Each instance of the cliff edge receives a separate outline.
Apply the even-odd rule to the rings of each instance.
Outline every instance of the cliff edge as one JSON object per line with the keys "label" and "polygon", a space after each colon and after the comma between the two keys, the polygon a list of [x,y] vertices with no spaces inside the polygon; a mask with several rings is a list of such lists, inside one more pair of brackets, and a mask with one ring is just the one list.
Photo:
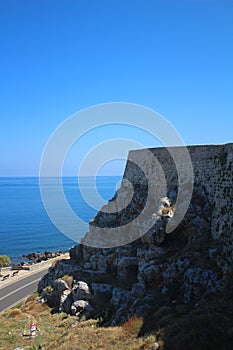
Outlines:
{"label": "cliff edge", "polygon": [[[166,341],[167,349],[200,349],[202,327],[216,333],[213,337],[216,347],[225,339],[225,349],[233,345],[233,303],[229,301],[233,295],[233,144],[220,145],[192,146],[187,147],[191,162],[188,166],[182,157],[182,147],[166,148],[157,148],[149,150],[156,162],[152,162],[147,149],[130,152],[121,186],[115,195],[90,223],[90,230],[79,244],[70,249],[70,261],[59,261],[40,282],[38,289],[41,294],[41,299],[46,300],[55,308],[78,316],[101,317],[102,324],[109,325],[121,324],[132,316],[143,317],[145,321],[141,333],[156,331]],[[112,247],[98,248],[99,241],[102,237],[103,228],[107,230],[116,229]],[[192,328],[197,332],[193,347],[185,345]],[[185,339],[177,348],[173,341],[181,331]],[[70,286],[61,277],[67,274],[75,279]],[[189,181],[185,181],[185,175],[191,163],[192,171]],[[84,245],[92,241],[92,247]],[[205,343],[202,348],[209,349]],[[141,220],[136,220],[143,213]],[[115,246],[115,241],[122,243]],[[183,211],[183,217],[178,215]],[[142,169],[137,165],[143,164]],[[167,229],[168,225],[174,229]]]}

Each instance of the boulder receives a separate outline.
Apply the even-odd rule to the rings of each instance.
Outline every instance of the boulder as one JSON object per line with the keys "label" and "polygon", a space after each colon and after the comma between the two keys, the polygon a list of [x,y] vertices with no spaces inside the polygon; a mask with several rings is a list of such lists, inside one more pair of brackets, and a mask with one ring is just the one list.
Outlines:
{"label": "boulder", "polygon": [[90,291],[89,287],[87,283],[82,281],[79,281],[74,284],[71,294],[72,292],[73,301],[82,300],[90,300],[92,296],[91,292]]}
{"label": "boulder", "polygon": [[84,315],[84,312],[86,317],[88,317],[93,310],[92,306],[86,301],[84,300],[78,300],[73,303],[72,304],[70,310],[71,314],[78,316]]}

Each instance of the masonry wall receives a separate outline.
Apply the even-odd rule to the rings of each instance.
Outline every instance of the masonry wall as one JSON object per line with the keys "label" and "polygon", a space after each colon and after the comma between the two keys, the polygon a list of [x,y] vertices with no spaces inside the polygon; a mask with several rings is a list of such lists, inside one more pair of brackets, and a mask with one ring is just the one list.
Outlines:
{"label": "masonry wall", "polygon": [[[210,213],[211,233],[214,239],[218,239],[224,243],[226,255],[232,260],[233,242],[233,150],[233,144],[219,145],[191,146],[187,147],[191,159],[194,176],[193,199],[197,194],[202,196],[205,201],[209,203],[211,209]],[[129,152],[129,160],[126,166],[124,177],[135,184],[145,182],[145,178],[142,179],[141,172],[137,166],[132,161],[144,163],[144,168],[149,170],[150,174],[159,185],[159,181],[156,177],[155,164],[151,164],[151,158],[149,161],[147,155],[148,150],[138,150]],[[168,190],[176,189],[178,185],[178,179],[177,168],[167,148],[155,148],[150,150],[162,167],[166,178],[167,186]],[[183,157],[183,147],[173,147],[170,151],[176,157],[178,166],[181,170],[180,173],[185,173],[187,163]],[[205,203],[202,204],[204,209]]]}
{"label": "masonry wall", "polygon": [[[76,293],[69,291],[71,298],[67,298],[67,290],[60,297],[57,281],[59,277],[70,274],[78,281],[82,278],[91,285],[93,296],[89,301],[99,314],[99,308],[112,311],[107,319],[109,325],[121,324],[127,319],[136,315],[151,321],[151,315],[163,306],[174,308],[188,304],[204,309],[205,314],[208,301],[222,299],[227,300],[227,296],[233,285],[233,186],[233,144],[226,145],[190,146],[187,154],[183,147],[148,149],[130,152],[121,187],[106,207],[114,209],[111,213],[101,210],[90,223],[90,230],[79,244],[70,249],[70,261],[61,261],[54,265],[40,283],[38,289],[41,293],[48,284],[54,288],[53,294],[45,296],[48,300],[56,298],[59,309],[69,312]],[[147,212],[143,219],[132,231],[128,230],[124,231],[124,225],[131,219],[135,222],[148,196],[151,204],[158,218],[156,224],[138,238],[130,240],[128,244],[114,245],[115,236],[118,244],[120,235],[125,238],[143,230],[144,223],[151,220],[151,212]],[[183,208],[188,202],[188,208],[184,217],[174,231],[167,233],[164,228],[175,219],[179,207]],[[174,203],[175,210],[170,216],[158,209],[156,213],[155,197],[159,194],[171,209]],[[118,233],[113,235],[111,247],[97,245],[103,243],[108,231],[111,239],[111,229],[117,227]],[[132,184],[134,194],[128,206],[120,211],[121,204],[125,204],[126,200],[132,191]],[[178,187],[182,189],[178,205]],[[98,300],[106,300],[105,304],[98,305]],[[190,189],[193,182],[193,190],[189,199]],[[166,190],[162,187],[166,179]],[[101,232],[106,227],[106,234]],[[73,290],[78,288],[74,283]],[[219,308],[215,314],[219,316]],[[171,155],[176,159],[175,164]]]}

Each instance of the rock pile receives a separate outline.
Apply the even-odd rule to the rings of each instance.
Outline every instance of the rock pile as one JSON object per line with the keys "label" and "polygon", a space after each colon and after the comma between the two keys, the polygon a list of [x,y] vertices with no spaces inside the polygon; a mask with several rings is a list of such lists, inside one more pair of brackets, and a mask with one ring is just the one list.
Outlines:
{"label": "rock pile", "polygon": [[39,302],[47,302],[50,306],[55,308],[57,311],[69,313],[73,315],[80,316],[84,316],[89,317],[93,309],[90,302],[93,296],[91,292],[87,283],[80,281],[76,282],[75,280],[70,287],[65,279],[59,279],[54,282],[53,287],[51,287],[44,289],[39,299]]}
{"label": "rock pile", "polygon": [[45,251],[44,253],[39,252],[35,252],[24,255],[22,256],[27,259],[33,263],[38,263],[44,261],[46,261],[52,258],[58,257],[64,253],[61,251],[56,252],[54,253],[49,251]]}

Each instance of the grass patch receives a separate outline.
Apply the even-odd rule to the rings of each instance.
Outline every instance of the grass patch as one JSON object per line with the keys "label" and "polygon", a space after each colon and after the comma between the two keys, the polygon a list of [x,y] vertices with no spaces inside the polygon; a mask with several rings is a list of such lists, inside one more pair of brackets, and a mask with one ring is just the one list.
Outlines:
{"label": "grass patch", "polygon": [[[129,320],[121,327],[99,327],[98,320],[88,320],[81,322],[75,317],[63,313],[55,314],[51,314],[51,309],[45,304],[41,304],[36,301],[38,295],[32,295],[18,308],[9,310],[0,316],[0,350],[8,350],[20,347],[25,350],[36,349],[43,345],[46,350],[88,350],[93,349],[110,350],[150,350],[155,340],[153,336],[138,337],[137,335],[143,323],[142,318],[134,318]],[[31,322],[35,322],[37,327],[37,335],[34,339],[29,337]],[[22,334],[28,335],[23,337]]]}
{"label": "grass patch", "polygon": [[17,304],[13,306],[12,306],[11,310],[15,309],[19,309],[23,304],[23,302],[21,302]]}
{"label": "grass patch", "polygon": [[21,310],[17,308],[18,309],[14,309],[9,312],[8,317],[11,318],[17,318],[18,316],[22,316],[22,314],[23,314]]}

